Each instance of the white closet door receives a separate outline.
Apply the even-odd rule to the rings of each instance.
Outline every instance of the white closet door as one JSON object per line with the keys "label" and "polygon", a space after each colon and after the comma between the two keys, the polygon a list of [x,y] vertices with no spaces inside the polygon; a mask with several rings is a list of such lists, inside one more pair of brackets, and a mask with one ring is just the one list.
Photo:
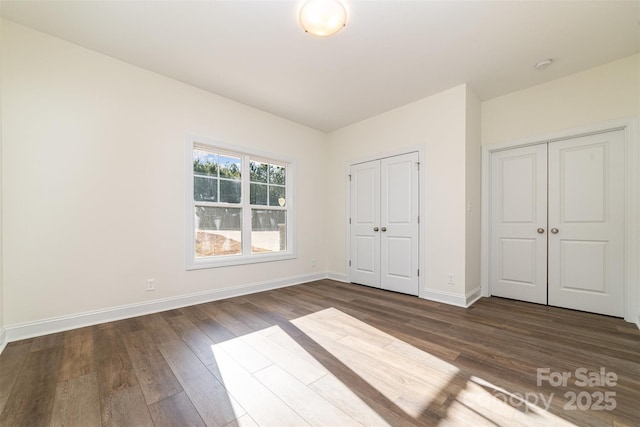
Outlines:
{"label": "white closet door", "polygon": [[549,304],[557,306],[622,317],[624,313],[623,280],[624,238],[624,142],[622,130],[550,143],[549,148],[549,278]]}
{"label": "white closet door", "polygon": [[419,158],[417,152],[404,155],[381,159],[381,220],[380,224],[381,252],[381,288],[414,295],[418,295],[419,286],[418,281],[418,218],[419,210],[418,203],[419,195],[418,162]]}
{"label": "white closet door", "polygon": [[380,160],[351,166],[351,215],[350,240],[351,252],[350,257],[351,261],[351,282],[380,288],[380,240],[379,236],[380,220]]}
{"label": "white closet door", "polygon": [[490,260],[490,283],[492,295],[543,304],[547,304],[547,145],[543,144],[534,146],[512,149],[493,153],[491,157],[491,237]]}

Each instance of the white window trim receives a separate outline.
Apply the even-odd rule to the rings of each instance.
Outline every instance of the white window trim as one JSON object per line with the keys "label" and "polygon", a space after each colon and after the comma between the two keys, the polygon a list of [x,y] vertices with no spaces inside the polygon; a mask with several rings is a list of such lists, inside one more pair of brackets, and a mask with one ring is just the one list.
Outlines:
{"label": "white window trim", "polygon": [[[279,155],[260,151],[249,148],[227,144],[217,141],[190,135],[187,139],[186,162],[186,195],[185,200],[186,212],[186,269],[191,270],[258,263],[292,259],[296,258],[296,162],[292,159]],[[285,188],[287,200],[287,223],[286,244],[287,250],[275,253],[251,253],[250,228],[245,225],[251,223],[251,209],[263,207],[249,204],[249,165],[247,161],[242,161],[242,182],[241,198],[243,239],[242,240],[243,254],[203,258],[195,258],[195,228],[193,190],[193,151],[196,146],[205,146],[214,151],[224,154],[247,156],[254,160],[287,166],[287,176]],[[270,206],[263,206],[268,210],[285,210],[279,207]]]}

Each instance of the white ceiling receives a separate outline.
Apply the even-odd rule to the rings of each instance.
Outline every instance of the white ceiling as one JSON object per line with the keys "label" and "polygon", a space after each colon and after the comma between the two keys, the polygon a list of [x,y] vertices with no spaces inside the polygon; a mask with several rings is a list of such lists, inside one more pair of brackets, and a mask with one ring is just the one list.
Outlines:
{"label": "white ceiling", "polygon": [[[345,1],[349,12],[348,24],[341,32],[327,39],[304,34],[297,21],[298,2],[292,1],[152,1],[25,1],[5,1],[1,3],[3,17],[138,66],[326,132],[334,130],[466,82],[485,100],[609,62],[640,51],[640,1],[517,1]],[[543,71],[536,71],[532,65],[546,56],[554,59],[554,65]]]}

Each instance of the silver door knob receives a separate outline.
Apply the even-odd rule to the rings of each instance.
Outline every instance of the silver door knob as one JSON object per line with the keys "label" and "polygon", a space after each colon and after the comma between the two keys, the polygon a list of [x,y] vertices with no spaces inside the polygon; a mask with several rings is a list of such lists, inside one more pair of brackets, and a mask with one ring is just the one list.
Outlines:
{"label": "silver door knob", "polygon": [[382,227],[381,230],[382,232],[386,232],[387,230],[387,228],[386,227]]}
{"label": "silver door knob", "polygon": [[379,228],[378,227],[374,227],[373,231],[374,229],[374,232],[378,232],[379,230]]}
{"label": "silver door knob", "polygon": [[537,231],[537,233],[542,234],[544,233],[544,228],[538,228]]}
{"label": "silver door knob", "polygon": [[556,234],[560,231],[557,228],[553,228],[550,230],[552,234]]}

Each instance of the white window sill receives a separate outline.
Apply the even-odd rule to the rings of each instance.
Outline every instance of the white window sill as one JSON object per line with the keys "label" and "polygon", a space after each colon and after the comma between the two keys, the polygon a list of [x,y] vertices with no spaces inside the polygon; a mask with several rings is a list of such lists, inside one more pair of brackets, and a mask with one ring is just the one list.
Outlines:
{"label": "white window sill", "polygon": [[280,253],[268,254],[236,255],[232,255],[212,258],[201,258],[194,260],[190,260],[187,266],[187,270],[193,270],[231,266],[250,264],[277,261],[295,259],[296,255],[292,252],[278,252]]}

